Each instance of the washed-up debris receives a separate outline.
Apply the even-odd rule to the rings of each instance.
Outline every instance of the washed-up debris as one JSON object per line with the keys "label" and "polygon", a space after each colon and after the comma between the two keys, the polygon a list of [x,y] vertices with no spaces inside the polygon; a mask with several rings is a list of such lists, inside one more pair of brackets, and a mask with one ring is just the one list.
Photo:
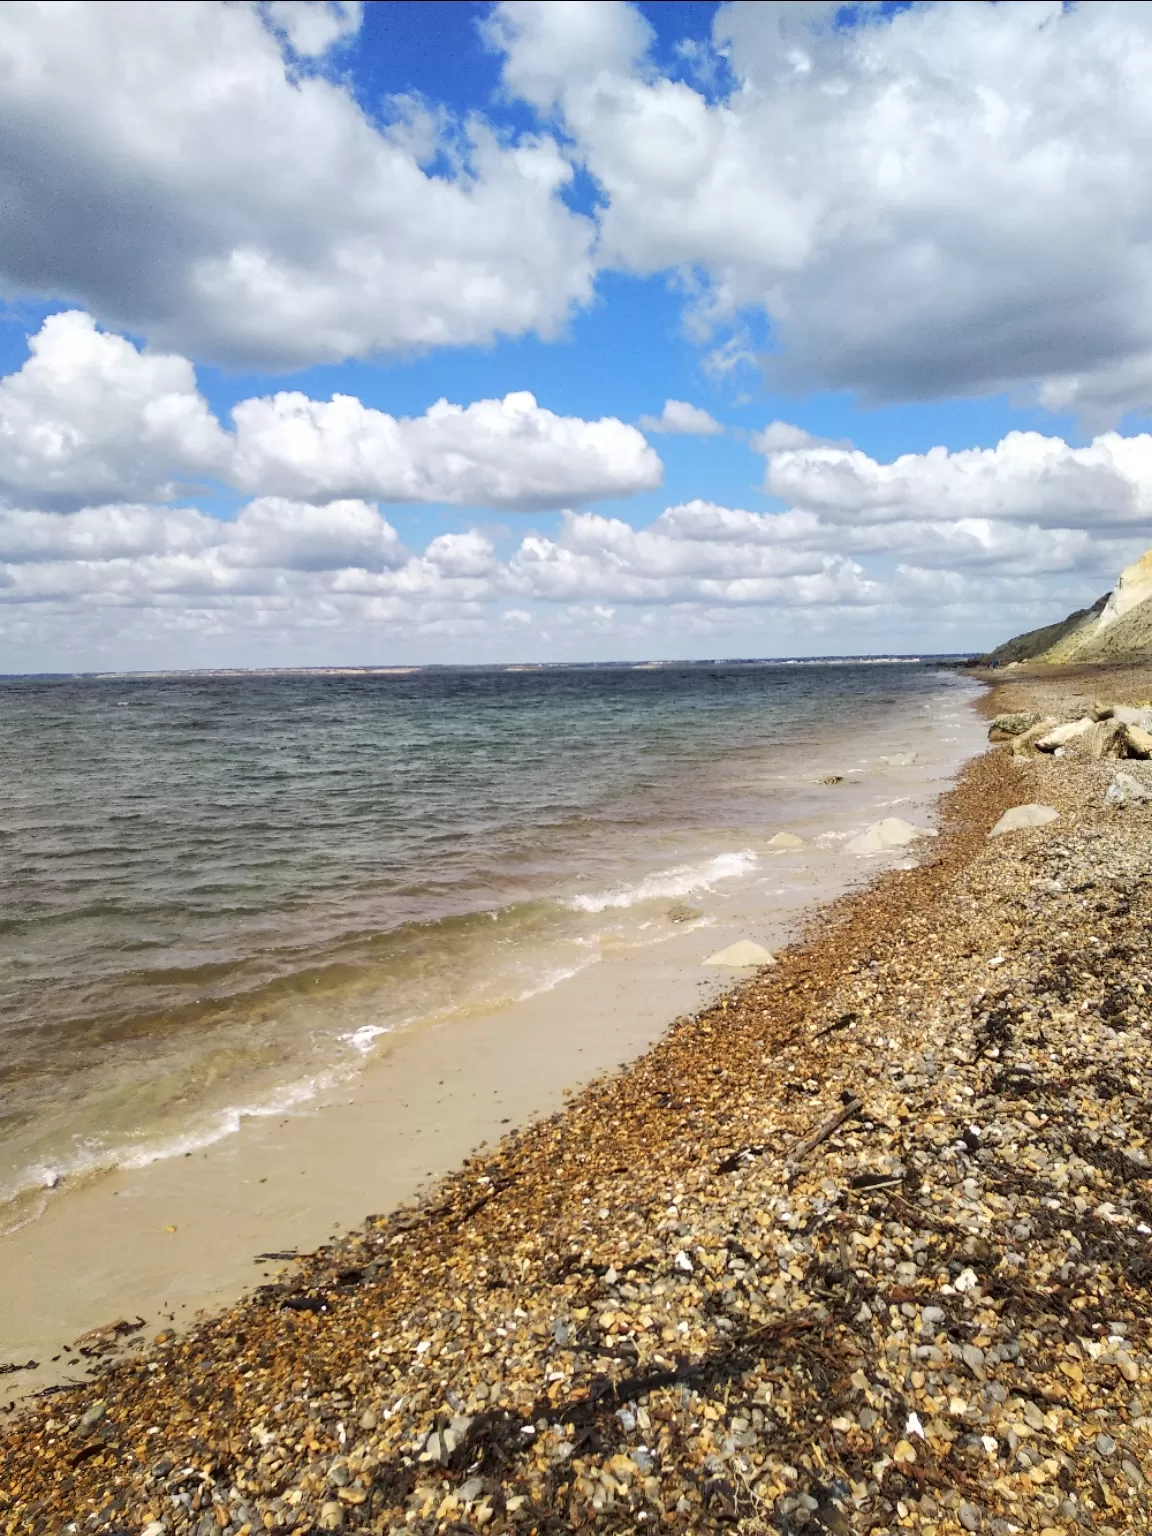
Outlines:
{"label": "washed-up debris", "polygon": [[[333,1531],[359,1536],[733,1531],[743,1536],[887,1533],[1141,1536],[1152,1528],[1152,1055],[1147,1044],[1152,978],[1152,819],[1104,806],[1113,765],[1078,757],[1015,759],[1009,744],[974,762],[942,805],[941,834],[918,869],[891,874],[818,914],[804,940],[670,1034],[631,1068],[573,1095],[565,1110],[472,1159],[419,1207],[380,1218],[294,1264],[284,1283],[127,1361],[97,1363],[97,1379],[38,1398],[0,1429],[0,1531],[188,1536]],[[1056,718],[1088,711],[1049,680],[998,688],[998,708]],[[1025,799],[1060,812],[1039,837],[987,840],[996,818]],[[1149,677],[1125,672],[1107,686],[1144,690]],[[288,1298],[325,1301],[325,1312],[281,1305]]]}

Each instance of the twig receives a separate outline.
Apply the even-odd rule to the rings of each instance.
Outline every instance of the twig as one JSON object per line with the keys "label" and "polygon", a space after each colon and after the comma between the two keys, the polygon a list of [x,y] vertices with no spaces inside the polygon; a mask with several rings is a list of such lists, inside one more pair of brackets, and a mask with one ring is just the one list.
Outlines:
{"label": "twig", "polygon": [[819,1125],[813,1132],[796,1144],[785,1164],[785,1174],[789,1180],[795,1175],[799,1165],[808,1154],[829,1137],[847,1120],[858,1114],[863,1107],[862,1099],[855,1096]]}

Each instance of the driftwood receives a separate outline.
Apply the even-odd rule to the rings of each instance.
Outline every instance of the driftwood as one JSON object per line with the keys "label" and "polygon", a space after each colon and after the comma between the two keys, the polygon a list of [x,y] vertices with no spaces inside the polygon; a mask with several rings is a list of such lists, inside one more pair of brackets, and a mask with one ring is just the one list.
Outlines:
{"label": "driftwood", "polygon": [[[819,1125],[817,1129],[795,1145],[785,1161],[784,1170],[786,1178],[790,1180],[794,1176],[800,1162],[818,1145],[827,1138],[841,1125],[860,1111],[863,1107],[861,1098],[853,1096],[843,1106]],[[723,1159],[716,1167],[716,1174],[724,1174],[732,1172],[743,1166],[749,1160],[770,1150],[771,1143],[766,1143],[746,1145]]]}
{"label": "driftwood", "polygon": [[785,1175],[790,1179],[794,1176],[804,1158],[820,1144],[834,1133],[844,1122],[858,1114],[863,1106],[862,1099],[854,1096],[838,1110],[821,1123],[815,1130],[795,1145],[785,1164]]}

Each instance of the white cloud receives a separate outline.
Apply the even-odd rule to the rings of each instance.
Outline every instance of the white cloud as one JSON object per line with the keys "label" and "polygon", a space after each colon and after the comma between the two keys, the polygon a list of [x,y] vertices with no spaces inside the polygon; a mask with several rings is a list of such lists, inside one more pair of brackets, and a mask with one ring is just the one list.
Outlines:
{"label": "white cloud", "polygon": [[241,401],[233,409],[234,432],[224,432],[199,393],[192,364],[180,356],[142,353],[121,336],[98,331],[84,312],[51,315],[30,343],[31,357],[19,371],[0,380],[0,493],[29,506],[60,507],[133,499],[168,500],[188,487],[180,481],[213,476],[250,494],[326,503],[357,498],[398,502],[485,505],[515,510],[555,507],[657,488],[663,475],[661,460],[636,428],[611,417],[593,421],[555,415],[524,391],[462,407],[441,399],[419,418],[395,418],[344,394],[322,403],[294,391]]}
{"label": "white cloud", "polygon": [[213,658],[212,646],[231,644],[230,662],[258,660],[276,636],[272,660],[340,659],[323,645],[350,647],[357,659],[446,646],[445,656],[501,654],[499,636],[520,633],[574,656],[594,641],[662,655],[727,652],[781,654],[975,647],[1056,618],[1100,594],[1147,542],[1152,510],[1152,437],[1103,434],[1082,449],[1033,433],[1013,433],[992,449],[909,454],[883,464],[856,450],[818,446],[773,449],[768,455],[769,482],[789,503],[779,512],[758,511],[697,500],[672,505],[641,527],[596,513],[567,510],[556,527],[533,528],[508,547],[478,528],[438,534],[421,549],[406,549],[383,513],[366,498],[257,495],[226,521],[194,508],[115,503],[68,513],[0,507],[0,668],[35,654],[53,667],[88,666],[114,642],[121,664],[155,660],[178,633],[177,664]]}
{"label": "white cloud", "polygon": [[34,294],[81,303],[104,323],[145,333],[152,343],[243,366],[287,367],[433,346],[487,343],[499,334],[552,336],[591,294],[593,224],[562,203],[572,168],[550,136],[525,135],[508,144],[478,117],[461,125],[397,100],[395,125],[384,129],[367,116],[344,81],[293,61],[349,39],[360,19],[358,6],[183,3],[141,6],[103,1],[94,4],[0,6],[0,279],[9,295]]}
{"label": "white cloud", "polygon": [[314,58],[322,55],[335,45],[354,36],[361,24],[363,7],[359,0],[265,0],[264,13],[275,29],[283,33],[293,51],[301,57]]}
{"label": "white cloud", "polygon": [[1082,449],[1036,432],[1010,432],[994,448],[951,451],[939,446],[921,454],[906,454],[882,465],[861,451],[828,446],[772,450],[768,455],[765,488],[792,506],[836,523],[913,520],[944,524],[969,518],[1026,522],[1049,528],[1080,528],[1095,532],[1147,526],[1152,517],[1152,436],[1103,433]]}
{"label": "white cloud", "polygon": [[131,497],[168,499],[180,479],[219,472],[228,452],[228,440],[197,390],[193,367],[183,356],[143,354],[122,337],[98,332],[90,316],[79,311],[51,315],[30,342],[30,357],[19,371],[0,380],[0,492],[29,496],[42,505],[63,505]]}
{"label": "white cloud", "polygon": [[636,11],[620,4],[510,0],[498,7],[488,34],[506,53],[506,88],[556,115],[607,201],[600,219],[600,263],[647,275],[675,269],[692,276],[700,325],[734,324],[746,308],[767,313],[777,334],[769,369],[790,385],[854,388],[873,398],[916,398],[1040,381],[1045,402],[1090,409],[1097,419],[1152,402],[1152,250],[1146,238],[1152,198],[1146,167],[1152,135],[1152,7],[1128,3],[922,4],[896,11],[865,3],[844,26],[838,4],[736,3],[719,7],[715,41],[737,85],[723,100],[662,75],[645,52],[651,33]]}
{"label": "white cloud", "polygon": [[553,507],[658,487],[662,477],[662,463],[639,431],[611,417],[594,422],[559,416],[539,406],[531,393],[517,391],[499,400],[482,400],[464,408],[441,399],[419,418],[396,419],[343,394],[321,403],[296,392],[245,401],[235,407],[236,442],[232,474],[238,486],[316,499],[337,495],[360,495],[389,501],[476,504],[518,510]]}
{"label": "white cloud", "polygon": [[814,435],[798,425],[775,419],[763,429],[750,435],[749,442],[754,451],[769,454],[785,450],[817,446],[851,447],[851,443],[845,440],[834,442],[830,439]]}
{"label": "white cloud", "polygon": [[716,435],[724,433],[725,428],[706,411],[687,402],[668,399],[659,418],[644,414],[639,418],[640,424],[645,430],[654,432],[699,435]]}

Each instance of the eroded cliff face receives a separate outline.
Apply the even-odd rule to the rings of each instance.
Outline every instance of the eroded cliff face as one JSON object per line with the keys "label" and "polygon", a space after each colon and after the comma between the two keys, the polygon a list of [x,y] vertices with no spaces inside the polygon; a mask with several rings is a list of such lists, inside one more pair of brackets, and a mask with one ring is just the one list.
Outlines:
{"label": "eroded cliff face", "polygon": [[1145,659],[1152,654],[1152,549],[1122,572],[1113,591],[1097,601],[1090,609],[1081,610],[1059,623],[1016,637],[995,650],[985,659],[992,664],[1002,666],[1013,662],[1032,661],[1048,664],[1123,661],[1129,659]]}

